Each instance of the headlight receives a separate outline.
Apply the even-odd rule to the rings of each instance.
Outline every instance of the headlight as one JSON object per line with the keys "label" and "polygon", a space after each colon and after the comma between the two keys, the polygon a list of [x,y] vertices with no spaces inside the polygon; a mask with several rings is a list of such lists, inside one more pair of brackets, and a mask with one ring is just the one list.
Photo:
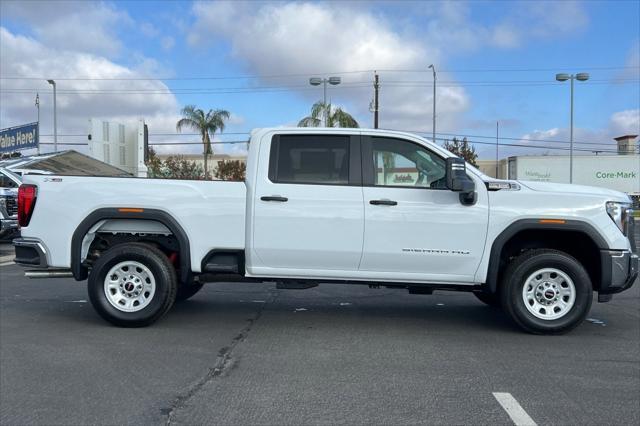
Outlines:
{"label": "headlight", "polygon": [[606,203],[606,209],[608,214],[620,230],[622,233],[626,235],[626,225],[629,218],[630,203],[610,202],[612,201]]}

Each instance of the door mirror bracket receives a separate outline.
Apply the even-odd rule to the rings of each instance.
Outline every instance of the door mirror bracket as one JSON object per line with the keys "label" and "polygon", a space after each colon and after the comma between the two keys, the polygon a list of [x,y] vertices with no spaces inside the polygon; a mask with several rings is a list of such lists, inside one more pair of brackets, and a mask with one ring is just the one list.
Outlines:
{"label": "door mirror bracket", "polygon": [[462,158],[456,157],[446,158],[446,183],[448,189],[455,192],[459,192],[459,198],[462,205],[473,205],[477,200],[477,194],[475,191],[475,182],[466,174],[466,163]]}

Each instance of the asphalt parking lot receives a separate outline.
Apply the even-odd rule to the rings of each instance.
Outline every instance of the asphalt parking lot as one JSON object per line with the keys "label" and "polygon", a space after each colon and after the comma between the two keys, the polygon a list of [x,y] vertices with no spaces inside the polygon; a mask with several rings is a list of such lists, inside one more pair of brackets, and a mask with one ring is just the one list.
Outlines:
{"label": "asphalt parking lot", "polygon": [[426,296],[410,295],[401,290],[372,289],[362,286],[326,285],[307,290],[278,290],[272,285],[228,283],[208,285],[192,299],[177,305],[160,323],[146,329],[120,329],[103,322],[88,304],[85,285],[68,279],[27,280],[20,267],[3,262],[0,271],[0,425],[50,424],[514,424],[492,393],[510,393],[536,424],[640,424],[640,284],[605,304],[594,304],[588,321],[567,336],[530,336],[519,331],[500,311],[484,306],[469,294],[448,292]]}

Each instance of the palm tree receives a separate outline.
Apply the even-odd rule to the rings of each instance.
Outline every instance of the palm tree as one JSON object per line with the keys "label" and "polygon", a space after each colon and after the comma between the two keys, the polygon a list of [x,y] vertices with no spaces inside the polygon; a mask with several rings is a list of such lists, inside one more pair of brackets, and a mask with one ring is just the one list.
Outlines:
{"label": "palm tree", "polygon": [[358,128],[360,126],[355,119],[348,113],[340,108],[333,108],[330,102],[326,104],[322,101],[314,103],[311,110],[311,115],[306,117],[299,121],[298,127],[320,127],[323,123],[323,117],[327,117],[326,127]]}
{"label": "palm tree", "polygon": [[193,105],[187,105],[181,111],[183,118],[178,121],[176,125],[176,130],[180,132],[186,127],[198,132],[202,137],[204,161],[204,169],[205,179],[208,179],[208,156],[213,154],[211,146],[211,140],[218,129],[221,133],[225,127],[225,120],[229,119],[230,115],[228,111],[220,109],[210,110],[205,114],[202,109],[198,109]]}

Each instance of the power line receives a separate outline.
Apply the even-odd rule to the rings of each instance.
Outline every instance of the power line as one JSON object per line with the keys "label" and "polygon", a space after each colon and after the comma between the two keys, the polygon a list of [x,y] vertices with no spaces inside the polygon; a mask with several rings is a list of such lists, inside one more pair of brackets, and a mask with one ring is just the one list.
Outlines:
{"label": "power line", "polygon": [[[200,133],[149,133],[149,136],[200,136]],[[232,135],[249,135],[251,132],[225,132],[217,134],[217,136]],[[86,137],[89,135],[85,133],[81,134],[58,134],[58,136],[73,137]],[[40,136],[53,136],[53,134],[40,134]]]}
{"label": "power line", "polygon": [[[532,142],[553,143],[557,143],[570,144],[570,141],[555,140],[549,139],[534,139],[522,137],[517,138],[511,137],[502,137],[501,135],[500,139],[503,140],[526,141]],[[491,136],[479,135],[462,134],[448,133],[443,133],[439,132],[436,134],[440,135],[456,137],[466,137],[486,139],[491,139],[495,138],[495,135]],[[588,145],[601,146],[611,144],[608,142],[578,142],[574,141],[574,144]],[[422,131],[408,131],[414,133],[428,135],[430,132]]]}
{"label": "power line", "polygon": [[[365,70],[312,72],[287,74],[224,76],[197,76],[175,77],[168,76],[164,77],[86,77],[82,76],[76,77],[57,77],[47,76],[43,77],[27,76],[1,76],[0,79],[9,80],[44,80],[51,79],[63,81],[106,81],[110,80],[119,81],[152,81],[157,80],[170,81],[193,80],[230,80],[253,79],[263,79],[297,77],[307,77],[311,75],[330,74],[336,74],[343,75],[348,74],[371,73],[375,72],[374,68]],[[551,68],[504,68],[482,69],[445,69],[440,71],[443,72],[545,72],[554,72],[560,69],[569,71],[579,69],[584,71],[599,70],[613,70],[640,69],[638,66],[559,66]],[[413,69],[376,69],[380,72],[426,73],[426,65],[425,68]]]}
{"label": "power line", "polygon": [[[496,135],[481,135],[475,134],[453,133],[437,132],[436,134],[443,137],[435,138],[441,140],[450,140],[445,137],[461,137],[485,139],[494,139]],[[519,137],[500,136],[500,140],[522,141],[544,143],[552,143],[569,144],[570,141],[549,139],[538,139]],[[195,136],[200,136],[200,133],[149,133],[149,136],[172,136],[176,137]],[[593,146],[610,146],[611,142],[596,142],[574,141],[574,144],[588,145]],[[432,135],[429,131],[418,130],[388,129],[387,130],[401,131],[423,135]],[[224,132],[217,135],[222,137],[233,135],[250,135],[249,131],[245,132]],[[89,135],[84,134],[60,134],[57,136],[70,137],[86,137]],[[54,134],[41,134],[40,137],[52,137]]]}
{"label": "power line", "polygon": [[[174,96],[178,95],[235,94],[281,93],[286,92],[291,92],[291,88],[275,89],[257,89],[249,88],[245,90],[213,90],[183,91],[179,90],[151,91],[120,90],[106,91],[58,90],[57,95],[169,95]],[[506,84],[488,84],[467,85],[449,84],[442,84],[441,87],[528,87],[544,86],[549,87],[556,85],[552,83],[507,84]],[[0,89],[0,93],[27,94],[31,94],[40,93],[41,96],[48,96],[51,94],[33,89]],[[370,90],[370,85],[348,85],[340,90],[365,89]],[[423,87],[430,87],[427,85],[394,85],[397,87],[416,88]],[[585,83],[584,86],[599,86],[613,83],[596,82],[589,84]],[[295,91],[306,91],[311,92],[317,90],[313,88],[301,88]],[[640,80],[637,82],[622,82],[617,84],[639,84]],[[387,87],[393,87],[393,85],[387,85]]]}
{"label": "power line", "polygon": [[[540,146],[521,144],[504,143],[499,145],[502,147],[512,147],[538,149],[561,151],[568,151],[571,149],[566,147]],[[149,142],[149,146],[179,146],[202,145],[201,141],[197,142]],[[246,140],[238,140],[234,141],[219,141],[211,142],[212,145],[239,144],[247,144],[250,142]],[[88,146],[89,142],[60,142],[59,140],[58,145],[73,146]],[[488,142],[472,140],[467,139],[467,142],[474,144],[495,146],[494,142]],[[598,149],[597,152],[608,153],[617,153],[617,150]],[[574,148],[574,151],[585,152],[594,152],[594,149],[588,149]],[[442,142],[450,140],[447,138],[438,138],[435,139]],[[55,145],[52,143],[41,143],[41,145]]]}
{"label": "power line", "polygon": [[[314,91],[316,88],[311,88],[307,85],[286,85],[282,86],[260,86],[238,87],[212,87],[190,88],[169,88],[165,89],[153,88],[127,88],[75,89],[58,89],[57,94],[111,94],[115,95],[128,94],[169,94],[173,95],[182,94],[224,94],[245,93],[278,92],[294,90]],[[523,86],[527,87],[536,86],[560,86],[560,82],[541,80],[513,80],[511,81],[443,81],[438,85],[448,87],[504,87]],[[434,84],[429,81],[392,81],[383,82],[382,87],[430,87]],[[608,80],[602,79],[586,81],[583,85],[634,84],[640,83],[640,79],[616,79]],[[0,88],[1,93],[38,93],[43,89],[33,88]],[[348,82],[343,83],[342,88],[370,88],[370,81]]]}
{"label": "power line", "polygon": [[[161,142],[153,143],[149,142],[148,146],[171,146],[194,145],[200,145],[204,144],[200,141],[198,142]],[[235,141],[215,141],[209,142],[213,145],[234,144],[247,144],[250,142],[246,140],[239,140]],[[90,144],[87,142],[58,142],[58,145],[73,146],[87,146]],[[40,145],[54,145],[54,143],[46,142],[41,142]]]}

